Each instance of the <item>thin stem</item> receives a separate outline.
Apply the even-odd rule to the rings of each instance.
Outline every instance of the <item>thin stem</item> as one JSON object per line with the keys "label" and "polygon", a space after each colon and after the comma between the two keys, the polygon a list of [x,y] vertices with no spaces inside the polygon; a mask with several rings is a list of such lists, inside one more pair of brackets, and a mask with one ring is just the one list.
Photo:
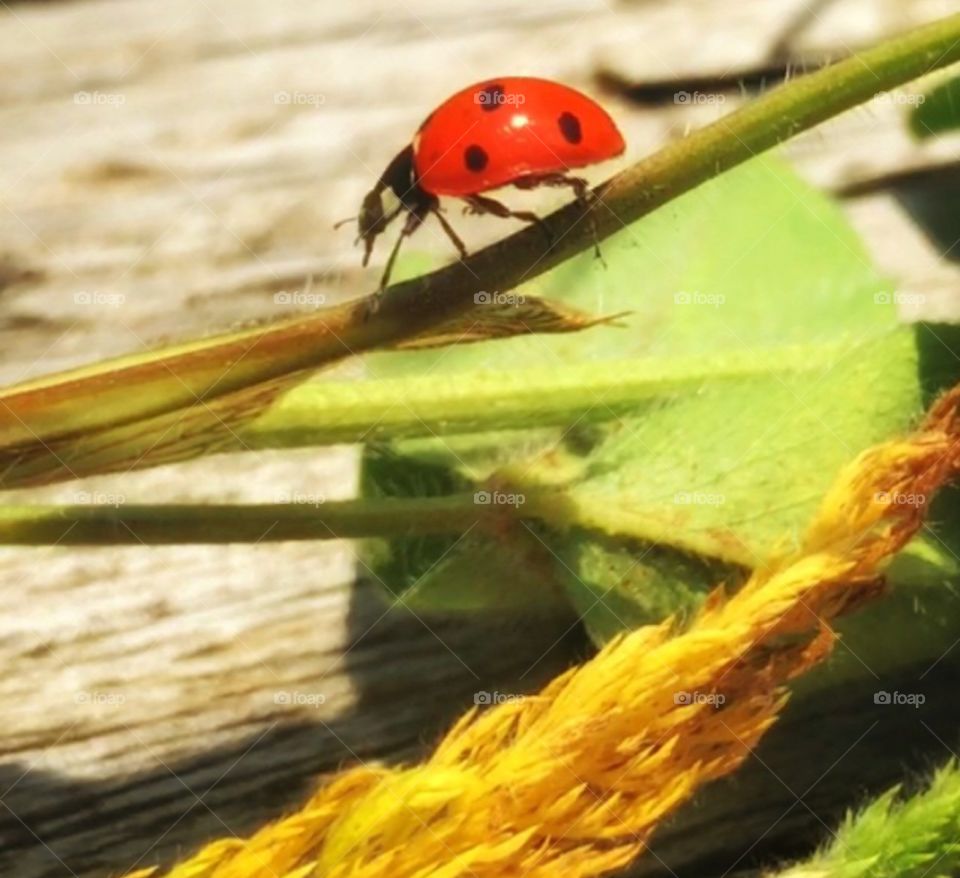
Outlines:
{"label": "thin stem", "polygon": [[505,373],[480,371],[361,382],[311,382],[298,387],[238,433],[238,446],[250,449],[302,447],[336,443],[451,435],[462,433],[601,422],[628,415],[647,400],[690,389],[764,375],[813,369],[837,356],[837,345],[787,347],[779,350],[660,361],[610,361],[562,367],[523,369]]}
{"label": "thin stem", "polygon": [[473,495],[460,494],[434,498],[396,498],[326,502],[319,495],[292,495],[289,503],[232,505],[216,504],[195,505],[183,504],[138,505],[134,504],[30,505],[0,507],[0,545],[42,545],[75,546],[252,543],[286,541],[463,532],[484,521],[503,517],[503,507],[475,504]]}
{"label": "thin stem", "polygon": [[[462,534],[475,529],[496,533],[519,521],[537,521],[558,528],[597,525],[602,496],[593,503],[571,499],[564,489],[520,486],[487,486],[474,493],[451,494],[438,497],[398,497],[328,502],[316,495],[291,493],[291,502],[267,504],[169,504],[139,505],[120,502],[62,506],[33,504],[0,507],[0,546],[102,546],[186,544],[266,543],[287,541],[410,536],[440,534]],[[752,566],[757,557],[733,546],[723,548],[700,532],[679,532],[672,521],[652,515],[631,519],[629,530],[631,538],[746,567]]]}

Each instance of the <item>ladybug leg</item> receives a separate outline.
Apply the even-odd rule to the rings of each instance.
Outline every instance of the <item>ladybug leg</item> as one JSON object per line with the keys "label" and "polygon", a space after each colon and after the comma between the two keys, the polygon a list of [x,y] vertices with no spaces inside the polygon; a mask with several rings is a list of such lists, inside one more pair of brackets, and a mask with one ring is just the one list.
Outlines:
{"label": "ladybug leg", "polygon": [[439,205],[431,207],[431,211],[436,217],[447,236],[458,250],[461,261],[466,258],[468,254],[467,248],[456,232],[440,211]]}
{"label": "ladybug leg", "polygon": [[489,214],[503,218],[515,218],[531,223],[541,223],[540,217],[529,211],[515,211],[495,199],[480,195],[471,195],[464,198],[467,203],[466,212],[473,214]]}
{"label": "ladybug leg", "polygon": [[595,258],[599,260],[604,269],[608,267],[606,262],[603,257],[599,242],[599,235],[597,229],[596,220],[592,212],[588,214],[588,222],[594,244]]}
{"label": "ladybug leg", "polygon": [[586,203],[592,203],[594,197],[589,187],[589,182],[583,178],[570,176],[560,173],[549,173],[551,174],[533,175],[523,177],[514,182],[514,187],[522,189],[531,189],[543,185],[555,187],[561,187],[566,186],[572,189],[578,201]]}
{"label": "ladybug leg", "polygon": [[586,203],[591,203],[593,198],[588,181],[584,178],[568,176],[561,173],[554,173],[535,178],[536,184],[557,187],[567,186],[571,188],[577,200]]}
{"label": "ladybug leg", "polygon": [[466,258],[467,254],[466,246],[446,220],[440,213],[438,204],[423,205],[422,209],[412,210],[408,213],[400,233],[390,253],[382,275],[379,287],[374,296],[370,298],[367,308],[367,318],[378,312],[385,291],[388,286],[394,265],[404,240],[415,232],[422,224],[426,215],[430,213],[436,215],[442,227],[459,251],[461,259]]}
{"label": "ladybug leg", "polygon": [[476,214],[490,214],[502,218],[515,218],[538,226],[544,234],[549,245],[553,245],[553,237],[548,227],[538,215],[530,211],[515,211],[495,199],[480,195],[471,195],[464,198],[467,204],[466,212]]}
{"label": "ladybug leg", "polygon": [[389,283],[394,264],[404,239],[413,234],[423,222],[423,218],[418,212],[409,212],[407,216],[405,222],[388,258],[377,293],[378,298],[382,296]]}
{"label": "ladybug leg", "polygon": [[381,278],[379,286],[376,292],[366,300],[366,313],[364,319],[368,319],[378,312],[386,289],[388,287],[393,268],[404,239],[413,234],[423,222],[423,217],[419,212],[411,211],[407,213],[406,219],[390,253]]}
{"label": "ladybug leg", "polygon": [[[567,186],[571,188],[577,201],[582,207],[586,211],[593,207],[598,199],[590,189],[588,181],[584,178],[568,176],[561,173],[556,173],[534,178],[526,186],[543,185],[558,187]],[[606,267],[600,248],[595,218],[591,212],[587,217],[594,243],[595,257]],[[524,185],[519,188],[526,188]]]}
{"label": "ladybug leg", "polygon": [[355,244],[362,241],[364,245],[364,252],[362,260],[362,264],[365,268],[369,262],[377,236],[381,234],[386,228],[400,213],[404,209],[401,204],[393,211],[380,217],[375,224],[362,229],[355,242]]}

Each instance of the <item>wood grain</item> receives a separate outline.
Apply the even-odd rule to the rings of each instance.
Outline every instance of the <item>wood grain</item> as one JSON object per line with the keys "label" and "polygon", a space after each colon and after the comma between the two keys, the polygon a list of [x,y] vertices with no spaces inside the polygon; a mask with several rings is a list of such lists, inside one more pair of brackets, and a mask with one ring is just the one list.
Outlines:
{"label": "wood grain", "polygon": [[[604,0],[304,3],[299,0],[78,1],[2,5],[0,22],[0,380],[7,382],[284,312],[274,294],[306,287],[336,302],[370,289],[378,269],[361,270],[350,230],[330,227],[351,212],[377,172],[452,84],[504,71],[553,77],[599,92],[622,123],[636,157],[742,101],[738,81],[762,82],[954,10],[947,0],[818,2],[678,0],[669,4]],[[182,548],[0,550],[0,711],[0,874],[27,878],[113,875],[137,863],[169,862],[212,837],[245,833],[294,806],[322,774],[354,760],[401,760],[421,754],[479,690],[529,690],[587,652],[574,618],[427,620],[387,606],[346,543]],[[922,206],[957,179],[957,140],[919,146],[903,133],[904,105],[881,100],[799,140],[787,151],[805,176],[846,197],[850,215],[883,266],[906,288],[928,294],[927,314],[957,313],[959,247],[951,252]],[[765,758],[664,829],[642,874],[718,875],[756,841],[738,867],[808,845],[862,789],[853,768],[818,788],[817,819],[801,806],[763,832],[792,801],[777,776],[801,786],[807,776],[775,735]],[[292,492],[345,498],[355,490],[356,452],[341,448],[325,453],[256,453],[80,482],[14,496],[71,502],[275,500]],[[847,700],[792,719],[792,729],[808,729],[822,766],[839,742],[855,738],[864,715]],[[491,240],[505,228],[489,219],[457,219],[471,245]],[[672,95],[706,83],[723,102],[677,104]],[[870,753],[894,752],[903,729],[891,725]],[[449,257],[443,237],[431,228],[417,246]],[[899,775],[899,753],[870,786]],[[951,729],[952,714],[941,711],[929,721],[937,729]],[[536,193],[532,202],[544,206],[562,195]]]}

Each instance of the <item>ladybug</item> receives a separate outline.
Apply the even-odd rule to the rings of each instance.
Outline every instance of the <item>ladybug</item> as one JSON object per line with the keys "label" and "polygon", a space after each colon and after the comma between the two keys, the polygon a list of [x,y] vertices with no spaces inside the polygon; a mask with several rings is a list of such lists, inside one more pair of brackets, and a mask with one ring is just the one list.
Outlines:
{"label": "ladybug", "polygon": [[[379,287],[385,289],[402,242],[432,213],[463,258],[468,254],[464,244],[441,212],[439,196],[453,196],[466,202],[465,212],[515,218],[538,224],[541,218],[529,211],[517,211],[482,193],[509,185],[526,190],[539,186],[569,186],[580,201],[588,202],[588,183],[582,178],[568,175],[568,171],[619,156],[625,149],[624,138],[607,112],[589,97],[563,84],[532,77],[505,77],[478,82],[454,94],[433,111],[420,126],[411,142],[390,161],[380,178],[364,198],[358,218],[358,241],[364,241],[363,266],[367,265],[376,239],[398,215],[406,214],[402,230],[390,254]],[[390,211],[384,208],[384,196],[388,189],[399,202]]]}

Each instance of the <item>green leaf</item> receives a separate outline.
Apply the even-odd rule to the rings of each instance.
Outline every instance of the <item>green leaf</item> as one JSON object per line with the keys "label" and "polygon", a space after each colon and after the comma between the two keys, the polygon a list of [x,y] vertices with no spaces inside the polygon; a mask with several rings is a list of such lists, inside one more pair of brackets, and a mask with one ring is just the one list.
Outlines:
{"label": "green leaf", "polygon": [[[409,543],[396,539],[374,567],[390,588],[427,610],[441,606],[444,588],[479,596],[471,604],[500,605],[502,598],[489,587],[489,564],[517,591],[555,594],[559,584],[599,640],[620,629],[694,607],[707,589],[723,578],[733,581],[799,535],[837,471],[861,450],[909,428],[927,400],[915,330],[898,325],[890,285],[879,274],[836,206],[774,160],[757,160],[691,192],[604,243],[606,270],[590,256],[576,258],[520,291],[603,313],[631,310],[627,330],[601,326],[579,336],[527,337],[439,352],[370,356],[373,375],[500,374],[513,385],[528,371],[591,359],[613,361],[626,374],[640,357],[668,364],[678,358],[711,356],[719,371],[734,356],[777,359],[785,346],[809,346],[812,371],[762,374],[715,388],[707,381],[670,391],[604,423],[572,422],[561,428],[414,440],[367,449],[366,488],[415,496],[424,488],[401,474],[426,465],[460,484],[520,495],[547,487],[563,489],[546,510],[544,524],[515,523],[498,538],[442,539],[428,551],[421,544],[413,565]],[[934,379],[938,386],[956,374],[956,361]]]}
{"label": "green leaf", "polygon": [[956,874],[960,866],[960,846],[956,842],[960,821],[960,772],[955,759],[951,759],[935,772],[927,788],[907,798],[900,786],[889,789],[857,813],[849,813],[836,832],[831,832],[830,843],[807,860],[776,874],[781,878],[810,878],[814,876],[830,876],[834,878],[877,878],[883,876],[902,878],[937,878]]}
{"label": "green leaf", "polygon": [[912,109],[909,119],[910,129],[915,136],[922,140],[960,129],[960,77],[955,77],[939,84],[923,96],[923,100]]}

